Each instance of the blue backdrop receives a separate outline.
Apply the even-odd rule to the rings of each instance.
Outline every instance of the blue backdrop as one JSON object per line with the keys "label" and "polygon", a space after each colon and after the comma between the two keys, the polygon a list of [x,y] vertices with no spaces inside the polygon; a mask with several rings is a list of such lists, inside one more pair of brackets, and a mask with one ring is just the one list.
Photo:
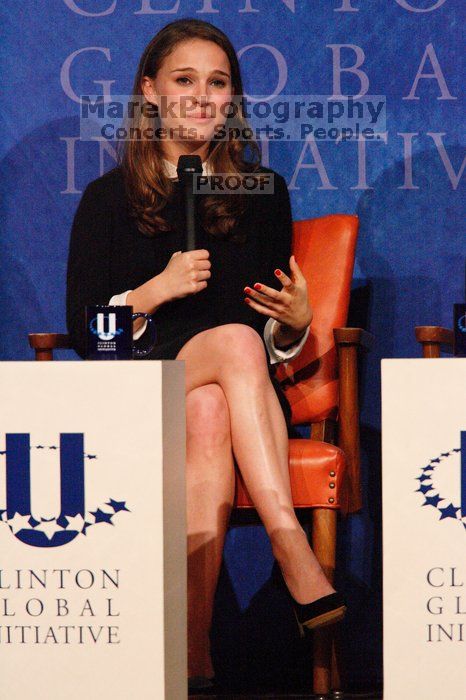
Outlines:
{"label": "blue backdrop", "polygon": [[[111,148],[79,140],[79,95],[107,91],[115,95],[129,94],[140,55],[150,38],[170,20],[192,16],[212,22],[228,35],[239,53],[246,93],[265,96],[277,91],[289,95],[334,94],[340,77],[342,94],[387,95],[387,126],[384,140],[368,143],[364,154],[355,142],[321,142],[312,149],[308,142],[264,143],[263,162],[284,175],[289,186],[295,220],[337,212],[357,213],[362,219],[355,274],[354,319],[364,321],[378,342],[363,366],[362,438],[364,457],[365,508],[341,527],[339,584],[351,598],[351,612],[343,628],[350,685],[375,683],[381,680],[380,405],[379,359],[419,355],[412,332],[415,324],[452,324],[452,304],[464,299],[464,186],[462,180],[464,152],[460,135],[461,85],[461,0],[140,0],[57,0],[53,2],[4,0],[0,12],[6,36],[0,51],[3,81],[1,164],[2,199],[0,351],[2,359],[32,359],[26,333],[33,331],[65,331],[64,291],[68,239],[72,218],[85,185],[115,165]],[[229,534],[214,626],[214,649],[218,672],[246,683],[253,674],[265,680],[306,676],[305,652],[296,647],[293,626],[282,626],[285,610],[266,584],[272,559],[267,540],[260,527],[234,528]]]}

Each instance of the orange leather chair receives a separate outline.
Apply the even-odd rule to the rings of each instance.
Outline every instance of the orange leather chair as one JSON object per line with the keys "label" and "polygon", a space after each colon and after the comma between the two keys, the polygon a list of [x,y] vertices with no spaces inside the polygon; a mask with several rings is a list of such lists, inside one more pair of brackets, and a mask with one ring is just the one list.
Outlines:
{"label": "orange leather chair", "polygon": [[[310,516],[312,547],[329,580],[334,580],[337,515],[339,510],[345,514],[357,512],[362,506],[360,479],[358,387],[357,359],[359,347],[370,348],[372,337],[361,329],[344,327],[347,319],[358,229],[358,217],[348,215],[330,215],[313,219],[294,222],[293,253],[307,281],[309,300],[314,313],[309,336],[299,356],[291,362],[279,364],[276,373],[292,410],[292,425],[310,426],[310,439],[289,439],[289,466],[294,506]],[[314,655],[313,688],[318,697],[325,697],[331,688],[336,698],[341,683],[331,630],[323,629],[314,633]],[[239,474],[237,478],[236,503],[237,508],[252,508],[253,504]]]}
{"label": "orange leather chair", "polygon": [[[337,214],[293,223],[293,253],[308,282],[309,299],[314,313],[309,336],[299,356],[291,362],[279,365],[275,371],[291,406],[293,425],[310,425],[310,439],[289,439],[289,465],[294,506],[305,515],[311,513],[312,547],[329,579],[334,580],[337,515],[339,510],[345,514],[358,511],[361,507],[359,463],[358,391],[357,358],[359,346],[369,347],[371,336],[361,329],[344,327],[347,318],[358,228],[357,216]],[[313,690],[317,697],[324,698],[331,689],[337,698],[341,686],[334,649],[332,627],[314,632]],[[29,340],[38,360],[52,360],[54,349],[70,347],[65,334],[29,334]],[[235,503],[237,511],[255,508],[237,471]]]}

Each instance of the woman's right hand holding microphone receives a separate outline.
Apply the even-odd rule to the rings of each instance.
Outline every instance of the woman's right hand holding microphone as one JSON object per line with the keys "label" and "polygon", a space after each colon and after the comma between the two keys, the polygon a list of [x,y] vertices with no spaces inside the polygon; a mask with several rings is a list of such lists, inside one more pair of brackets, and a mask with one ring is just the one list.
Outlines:
{"label": "woman's right hand holding microphone", "polygon": [[164,301],[169,301],[185,297],[192,294],[195,294],[207,287],[207,281],[211,276],[210,268],[209,251],[205,249],[198,249],[184,252],[178,251],[173,254],[164,270],[154,280],[158,278]]}
{"label": "woman's right hand holding microphone", "polygon": [[[173,253],[165,268],[162,272],[130,292],[127,297],[126,303],[133,306],[133,311],[152,314],[164,303],[193,294],[197,293],[206,288],[211,275],[210,268],[209,251],[204,248],[191,251],[177,251]],[[133,324],[133,331],[137,331],[145,322],[139,317]]]}

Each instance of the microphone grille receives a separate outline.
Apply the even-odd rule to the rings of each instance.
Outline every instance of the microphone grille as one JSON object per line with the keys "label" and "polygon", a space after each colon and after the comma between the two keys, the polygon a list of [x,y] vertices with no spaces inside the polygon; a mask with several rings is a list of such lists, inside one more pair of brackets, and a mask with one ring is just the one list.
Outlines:
{"label": "microphone grille", "polygon": [[202,173],[202,163],[200,155],[183,155],[178,158],[177,170],[178,178],[180,179],[186,174]]}

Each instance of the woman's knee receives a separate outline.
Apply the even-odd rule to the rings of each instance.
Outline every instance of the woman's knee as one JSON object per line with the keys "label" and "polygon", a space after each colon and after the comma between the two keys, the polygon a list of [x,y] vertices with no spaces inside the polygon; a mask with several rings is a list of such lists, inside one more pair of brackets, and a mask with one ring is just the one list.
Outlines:
{"label": "woman's knee", "polygon": [[186,424],[188,441],[203,445],[206,450],[217,446],[222,445],[231,440],[230,429],[230,416],[226,397],[220,385],[212,383],[193,389],[186,394]]}
{"label": "woman's knee", "polygon": [[200,332],[187,341],[178,354],[176,359],[184,360],[186,364],[186,379],[187,393],[203,386],[213,383],[217,383],[225,387],[224,381],[231,381],[235,382],[246,381],[250,387],[261,386],[270,380],[267,358],[263,340],[255,329],[245,324],[237,323],[230,323],[214,327]]}
{"label": "woman's knee", "polygon": [[235,374],[240,370],[242,375],[255,376],[262,377],[268,374],[267,357],[263,341],[261,337],[255,329],[245,324],[237,323],[232,323],[220,326],[215,329],[218,333],[216,341],[226,356],[225,363],[222,367],[223,370],[235,369]]}

